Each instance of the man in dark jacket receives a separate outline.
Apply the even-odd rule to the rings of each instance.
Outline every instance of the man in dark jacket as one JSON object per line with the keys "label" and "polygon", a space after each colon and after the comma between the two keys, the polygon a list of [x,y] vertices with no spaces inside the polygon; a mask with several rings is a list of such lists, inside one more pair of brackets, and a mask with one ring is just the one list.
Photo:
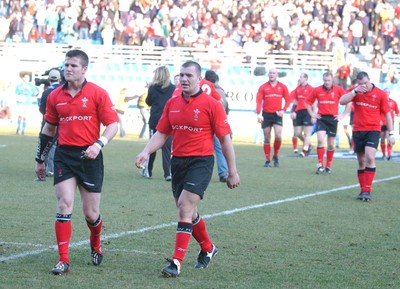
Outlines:
{"label": "man in dark jacket", "polygon": [[[39,110],[43,116],[42,125],[42,129],[45,122],[44,117],[46,110],[47,99],[50,93],[56,88],[61,85],[62,78],[60,70],[56,68],[54,68],[49,71],[48,76],[49,85],[43,92],[40,101]],[[54,154],[57,142],[58,135],[57,132],[53,139],[53,143],[51,148],[45,160],[46,170],[46,176],[49,177],[54,175],[54,166],[53,162]],[[37,178],[36,181],[41,181],[41,179]]]}

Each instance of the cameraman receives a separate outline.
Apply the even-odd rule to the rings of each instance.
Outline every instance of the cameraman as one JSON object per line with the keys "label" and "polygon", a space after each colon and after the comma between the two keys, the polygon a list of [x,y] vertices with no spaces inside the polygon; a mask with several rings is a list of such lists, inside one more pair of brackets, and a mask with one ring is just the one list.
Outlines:
{"label": "cameraman", "polygon": [[[48,85],[43,92],[41,97],[40,102],[39,110],[43,117],[41,128],[43,128],[44,122],[45,124],[44,116],[46,112],[46,107],[47,99],[50,93],[56,88],[62,84],[62,79],[61,72],[58,68],[54,68],[48,71]],[[57,143],[58,133],[56,133],[55,137],[54,135],[52,146],[47,156],[45,161],[46,171],[46,176],[48,177],[54,175],[54,165],[53,161],[55,149]],[[36,181],[40,181],[39,177]]]}

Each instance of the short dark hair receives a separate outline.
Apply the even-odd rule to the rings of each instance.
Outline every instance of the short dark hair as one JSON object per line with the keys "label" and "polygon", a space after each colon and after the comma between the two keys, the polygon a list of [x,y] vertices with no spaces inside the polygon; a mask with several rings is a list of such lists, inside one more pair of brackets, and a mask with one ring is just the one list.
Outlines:
{"label": "short dark hair", "polygon": [[211,70],[207,70],[205,74],[205,79],[213,83],[216,83],[219,79],[219,78],[215,71]]}
{"label": "short dark hair", "polygon": [[83,67],[87,67],[89,64],[89,58],[87,54],[83,51],[78,49],[73,49],[75,50],[71,50],[66,53],[66,57],[70,58],[75,57],[79,58]]}
{"label": "short dark hair", "polygon": [[357,80],[361,80],[366,77],[369,79],[369,76],[366,72],[362,71],[358,73],[356,78]]}
{"label": "short dark hair", "polygon": [[187,68],[192,66],[196,68],[195,69],[198,75],[200,76],[201,74],[201,69],[202,71],[200,64],[194,61],[189,61],[185,62],[182,66],[183,68]]}

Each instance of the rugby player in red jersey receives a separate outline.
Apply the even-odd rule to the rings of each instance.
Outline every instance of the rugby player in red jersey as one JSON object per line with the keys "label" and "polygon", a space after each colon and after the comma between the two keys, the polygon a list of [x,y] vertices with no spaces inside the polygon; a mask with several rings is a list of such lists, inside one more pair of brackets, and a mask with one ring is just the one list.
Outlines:
{"label": "rugby player in red jersey", "polygon": [[[386,120],[385,115],[381,115],[382,126],[381,127],[381,137],[380,142],[381,150],[383,155],[383,159],[391,160],[392,151],[392,147],[393,146],[388,143],[386,146],[386,139],[388,138],[388,134],[389,132],[387,128]],[[395,100],[389,97],[391,92],[389,88],[385,88],[384,91],[386,94],[388,98],[388,102],[392,119],[393,125],[392,127],[394,128],[394,120],[396,115],[399,115],[399,109],[397,104]],[[387,150],[387,155],[386,152],[386,148]]]}
{"label": "rugby player in red jersey", "polygon": [[357,156],[358,164],[357,174],[360,187],[360,192],[356,198],[365,201],[371,200],[372,185],[376,171],[375,156],[379,142],[381,126],[381,114],[385,115],[387,127],[389,131],[388,143],[392,145],[395,143],[393,128],[393,124],[388,103],[388,98],[384,92],[371,83],[368,74],[362,71],[357,74],[357,85],[354,89],[342,96],[340,100],[340,104],[346,105],[352,102],[354,107],[353,133],[354,145],[354,150]]}
{"label": "rugby player in red jersey", "polygon": [[308,155],[311,145],[310,141],[311,135],[311,129],[313,125],[311,121],[311,117],[306,108],[305,102],[308,95],[310,95],[313,90],[312,86],[308,84],[308,75],[305,73],[301,73],[298,82],[298,86],[292,92],[293,98],[293,102],[291,116],[293,120],[294,128],[294,135],[303,141],[303,148],[300,156],[304,157]]}
{"label": "rugby player in red jersey", "polygon": [[140,167],[150,154],[161,147],[170,134],[173,139],[173,147],[171,163],[172,181],[172,190],[178,210],[178,223],[175,237],[175,246],[172,258],[168,260],[170,264],[161,270],[165,277],[177,277],[180,273],[181,266],[192,235],[201,247],[195,268],[207,268],[213,256],[217,254],[218,250],[209,237],[204,220],[199,215],[197,206],[203,196],[212,176],[214,161],[213,135],[216,134],[221,143],[223,153],[227,161],[228,169],[227,186],[232,189],[240,185],[240,179],[236,167],[235,154],[230,136],[231,130],[223,106],[203,91],[200,86],[201,76],[201,68],[199,64],[189,60],[180,67],[180,83],[182,90],[182,94],[172,98],[167,102],[160,120],[157,126],[157,131],[152,137],[141,153],[136,156],[135,165]]}
{"label": "rugby player in red jersey", "polygon": [[[220,143],[217,137],[214,134],[214,151],[215,153],[219,180],[224,183],[226,182],[226,178],[228,171],[226,160],[222,152]],[[225,107],[224,101],[221,95],[217,90],[213,82],[207,79],[206,79],[209,72],[207,70],[205,78],[200,79],[200,87],[204,92],[212,97],[221,103]],[[181,96],[182,92],[182,88],[179,84],[179,80],[177,80],[178,85],[176,85],[176,88],[172,96]]]}
{"label": "rugby player in red jersey", "polygon": [[[264,136],[264,143],[263,148],[266,161],[265,162],[264,167],[270,167],[271,141],[271,131],[273,127],[275,136],[274,143],[273,163],[275,167],[279,167],[279,152],[282,141],[282,132],[283,116],[291,101],[287,86],[279,81],[278,80],[278,72],[276,68],[271,68],[268,74],[269,80],[259,87],[256,98],[256,112],[258,116],[258,120],[262,125]],[[282,103],[284,99],[285,104]]]}
{"label": "rugby player in red jersey", "polygon": [[[316,126],[318,145],[317,143],[317,153],[318,161],[316,174],[330,174],[332,162],[335,150],[335,139],[337,131],[337,126],[340,119],[344,118],[350,109],[350,107],[346,107],[345,111],[340,116],[338,110],[340,97],[345,94],[345,90],[340,86],[333,84],[333,75],[330,71],[323,74],[323,85],[316,87],[306,99],[306,107],[312,119],[312,123],[317,123],[317,128]],[[324,168],[325,146],[325,141],[327,135],[326,164]],[[317,106],[314,105],[317,100]]]}
{"label": "rugby player in red jersey", "polygon": [[[51,273],[58,275],[66,273],[70,271],[69,247],[72,230],[71,220],[76,188],[80,191],[84,215],[90,232],[91,259],[93,264],[97,266],[102,262],[103,254],[100,238],[102,226],[102,216],[100,212],[100,199],[104,174],[102,148],[114,137],[118,130],[118,116],[108,94],[105,90],[91,82],[87,82],[85,78],[89,62],[88,54],[80,50],[70,50],[65,54],[64,69],[64,75],[66,83],[54,89],[48,97],[45,116],[45,122],[39,137],[36,161],[35,171],[39,179],[45,179],[45,167],[44,160],[51,146],[52,140],[58,125],[58,144],[54,158],[54,184],[57,201],[57,211],[55,225],[55,232],[59,255],[59,262],[52,268]],[[106,127],[100,137],[101,124]]]}

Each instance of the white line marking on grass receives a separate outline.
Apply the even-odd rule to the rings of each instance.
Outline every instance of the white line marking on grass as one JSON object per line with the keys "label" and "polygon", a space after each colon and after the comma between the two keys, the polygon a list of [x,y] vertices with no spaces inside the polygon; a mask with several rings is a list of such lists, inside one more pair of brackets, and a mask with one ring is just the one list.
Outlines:
{"label": "white line marking on grass", "polygon": [[[235,209],[223,211],[215,214],[201,215],[205,219],[209,219],[224,215],[228,215],[236,213],[255,209],[279,204],[303,199],[327,194],[331,193],[359,187],[359,184],[352,185],[346,186],[318,192],[294,197],[279,200],[265,203],[257,204]],[[152,231],[169,227],[176,226],[176,222],[172,222],[149,227],[147,227],[135,230],[127,231],[122,232],[113,234],[105,235],[101,238],[103,240],[114,239],[129,235],[142,233]],[[44,249],[24,252],[17,254],[4,257],[0,257],[0,262],[8,261],[26,257],[30,255],[40,254],[47,251],[52,250],[57,250],[57,246],[51,246],[50,248]],[[85,245],[89,244],[89,240],[85,240],[77,242],[70,244],[70,248],[76,248]],[[376,180],[375,179],[374,183],[379,183],[399,179],[400,175],[382,179]]]}
{"label": "white line marking on grass", "polygon": [[22,246],[39,247],[44,247],[44,245],[42,244],[25,243],[11,242],[0,242],[0,245],[9,245]]}
{"label": "white line marking on grass", "polygon": [[108,249],[107,252],[118,252],[127,253],[144,254],[152,254],[157,255],[160,253],[154,252],[149,252],[137,250],[129,250],[113,249]]}

